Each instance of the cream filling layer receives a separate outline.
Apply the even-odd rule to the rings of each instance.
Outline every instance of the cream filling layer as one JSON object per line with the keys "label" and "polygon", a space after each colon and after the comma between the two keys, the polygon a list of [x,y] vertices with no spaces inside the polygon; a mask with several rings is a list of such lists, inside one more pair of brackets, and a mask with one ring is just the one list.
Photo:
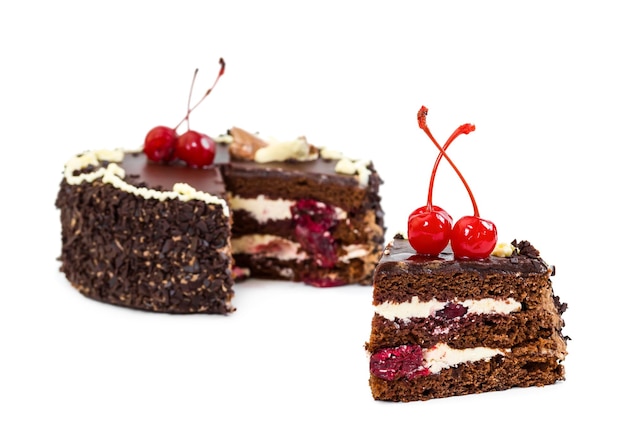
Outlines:
{"label": "cream filling layer", "polygon": [[511,349],[497,349],[481,347],[462,349],[455,349],[450,347],[444,343],[439,343],[428,349],[422,350],[425,365],[432,374],[438,374],[441,370],[454,367],[467,362],[473,362],[487,360],[497,355],[503,355]]}
{"label": "cream filling layer", "polygon": [[[143,187],[137,187],[125,182],[125,171],[117,164],[123,160],[125,152],[120,149],[110,150],[90,151],[74,157],[66,163],[64,175],[69,185],[77,185],[83,182],[90,183],[100,178],[104,183],[109,184],[122,191],[147,199],[156,199],[160,201],[171,199],[178,199],[182,201],[197,200],[203,201],[209,204],[216,204],[221,206],[225,216],[229,216],[229,210],[225,200],[205,192],[198,191],[186,183],[178,183],[174,185],[172,191],[159,191]],[[98,168],[93,172],[74,175],[75,171],[80,170],[89,166]],[[101,166],[102,160],[110,163],[105,167]]]}
{"label": "cream filling layer", "polygon": [[[291,211],[291,207],[296,204],[296,201],[283,199],[270,199],[261,194],[254,198],[243,198],[238,195],[234,195],[230,196],[229,200],[232,210],[241,210],[246,211],[252,215],[259,223],[265,223],[270,220],[279,220],[290,219],[294,216]],[[336,219],[341,220],[347,218],[347,212],[339,207],[333,207]]]}
{"label": "cream filling layer", "polygon": [[[275,258],[281,260],[293,260],[300,261],[309,258],[308,254],[304,251],[299,243],[278,236],[266,234],[251,234],[238,237],[234,237],[231,241],[233,254],[247,254],[249,255],[262,254],[266,257]],[[347,263],[350,259],[362,257],[370,253],[366,246],[358,244],[348,245],[343,247],[346,253],[338,258],[339,261]]]}
{"label": "cream filling layer", "polygon": [[250,255],[263,254],[264,256],[276,258],[280,260],[303,260],[308,257],[306,253],[300,250],[300,244],[284,238],[265,234],[253,234],[234,238],[231,239],[232,250],[233,254],[246,254]]}
{"label": "cream filling layer", "polygon": [[[374,306],[374,312],[390,320],[398,319],[423,318],[435,315],[436,312],[443,309],[449,302],[444,302],[434,299],[424,302],[419,301],[418,296],[413,296],[410,302],[395,303],[385,302]],[[452,303],[462,305],[467,308],[467,314],[508,314],[521,310],[521,304],[510,297],[503,300],[490,298],[484,299],[471,299],[460,301],[452,301]]]}

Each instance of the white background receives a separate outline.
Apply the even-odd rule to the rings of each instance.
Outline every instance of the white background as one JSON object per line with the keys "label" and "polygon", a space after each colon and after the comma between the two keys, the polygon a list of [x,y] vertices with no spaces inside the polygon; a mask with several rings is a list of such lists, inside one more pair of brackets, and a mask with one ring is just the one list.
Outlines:
{"label": "white background", "polygon": [[[0,128],[2,132],[2,284],[0,314],[0,444],[128,445],[271,444],[411,444],[421,442],[503,444],[588,441],[611,445],[623,440],[624,361],[622,331],[626,297],[622,286],[624,106],[624,25],[618,2],[435,2],[372,2],[132,1],[119,2],[25,1],[0,7]],[[404,404],[373,402],[368,387],[368,363],[362,346],[369,336],[371,288],[358,286],[319,290],[297,284],[251,281],[237,287],[236,312],[228,317],[156,315],[108,306],[80,297],[59,273],[60,227],[54,201],[65,160],[87,149],[140,146],[146,132],[156,124],[174,125],[183,117],[193,70],[199,68],[196,96],[213,82],[220,56],[226,60],[226,73],[213,93],[191,117],[191,127],[215,135],[233,125],[279,137],[307,136],[310,141],[361,158],[373,159],[385,181],[382,191],[389,237],[405,227],[407,214],[425,203],[430,172],[437,150],[418,128],[415,117],[421,104],[430,108],[429,126],[442,144],[459,124],[473,122],[477,131],[457,139],[449,152],[471,185],[482,216],[496,222],[502,240],[529,239],[556,268],[555,291],[568,305],[565,332],[570,338],[566,381],[553,386]],[[443,162],[435,186],[435,202],[457,218],[473,211],[468,196],[452,170]]]}

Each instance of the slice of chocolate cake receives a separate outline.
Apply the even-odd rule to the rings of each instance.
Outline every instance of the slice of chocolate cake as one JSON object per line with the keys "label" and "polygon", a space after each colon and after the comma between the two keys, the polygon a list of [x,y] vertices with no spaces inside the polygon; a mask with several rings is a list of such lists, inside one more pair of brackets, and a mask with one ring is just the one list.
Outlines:
{"label": "slice of chocolate cake", "polygon": [[397,401],[414,401],[522,387],[549,385],[565,378],[562,362],[566,355],[566,341],[562,334],[563,323],[562,314],[566,308],[553,293],[551,278],[555,269],[543,261],[536,250],[527,242],[500,245],[488,259],[456,259],[448,249],[437,256],[419,255],[403,236],[398,235],[386,248],[374,275],[373,303],[374,307],[370,338],[366,348],[370,356],[370,385],[373,397],[378,400]]}
{"label": "slice of chocolate cake", "polygon": [[218,139],[214,163],[197,168],[178,161],[163,163],[150,161],[144,152],[104,151],[86,153],[73,158],[67,164],[56,202],[61,212],[62,236],[61,270],[78,290],[86,296],[108,303],[152,311],[175,313],[227,313],[232,311],[233,283],[248,274],[254,277],[299,281],[320,287],[350,284],[371,284],[372,274],[383,247],[383,215],[378,191],[381,181],[371,162],[352,160],[314,147],[301,138],[285,142],[267,142],[237,128]]}

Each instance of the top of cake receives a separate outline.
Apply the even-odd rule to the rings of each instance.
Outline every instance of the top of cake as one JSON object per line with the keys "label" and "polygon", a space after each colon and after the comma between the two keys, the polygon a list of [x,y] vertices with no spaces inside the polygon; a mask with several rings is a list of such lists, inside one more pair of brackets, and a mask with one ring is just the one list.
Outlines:
{"label": "top of cake", "polygon": [[[127,151],[121,149],[92,151],[75,156],[66,165],[65,176],[68,182],[75,184],[100,178],[116,187],[131,190],[148,198],[173,198],[180,195],[184,185],[188,185],[194,192],[186,196],[204,199],[210,194],[216,199],[208,200],[223,203],[219,200],[225,197],[226,189],[220,169],[225,166],[238,172],[239,176],[245,176],[247,172],[258,176],[260,170],[268,177],[272,176],[306,178],[329,185],[336,184],[345,187],[365,188],[369,184],[370,180],[380,182],[380,178],[372,179],[372,162],[346,158],[337,152],[330,152],[317,148],[305,159],[298,159],[292,156],[289,148],[298,146],[291,141],[275,143],[287,148],[277,158],[269,152],[262,163],[253,159],[237,158],[232,149],[236,142],[229,135],[216,138],[215,156],[211,164],[198,167],[191,166],[179,160],[168,162],[152,162],[143,150]],[[159,193],[147,194],[145,188]],[[178,195],[170,193],[178,190]]]}
{"label": "top of cake", "polygon": [[545,261],[539,256],[539,252],[529,243],[525,241],[520,242],[514,241],[508,247],[504,244],[499,246],[508,251],[504,256],[497,251],[485,259],[457,259],[448,245],[438,256],[419,255],[403,235],[397,234],[384,251],[379,263],[378,268],[381,272],[385,272],[399,269],[412,274],[420,272],[432,273],[437,272],[448,272],[452,273],[466,271],[483,272],[528,273],[538,274],[553,273],[553,268],[547,265]]}

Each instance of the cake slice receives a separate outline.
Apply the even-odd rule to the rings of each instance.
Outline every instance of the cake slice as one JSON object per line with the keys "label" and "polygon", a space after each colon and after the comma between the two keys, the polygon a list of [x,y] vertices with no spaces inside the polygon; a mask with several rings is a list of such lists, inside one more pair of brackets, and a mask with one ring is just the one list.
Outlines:
{"label": "cake slice", "polygon": [[566,338],[561,334],[564,323],[562,315],[566,308],[554,294],[551,281],[554,271],[540,256],[538,251],[527,242],[501,244],[488,259],[457,259],[448,248],[437,256],[419,255],[404,236],[398,234],[387,246],[375,272],[373,284],[373,315],[370,338],[366,345],[370,360],[370,387],[374,399],[389,401],[415,401],[523,387],[548,385],[565,379],[563,361],[566,355]]}

